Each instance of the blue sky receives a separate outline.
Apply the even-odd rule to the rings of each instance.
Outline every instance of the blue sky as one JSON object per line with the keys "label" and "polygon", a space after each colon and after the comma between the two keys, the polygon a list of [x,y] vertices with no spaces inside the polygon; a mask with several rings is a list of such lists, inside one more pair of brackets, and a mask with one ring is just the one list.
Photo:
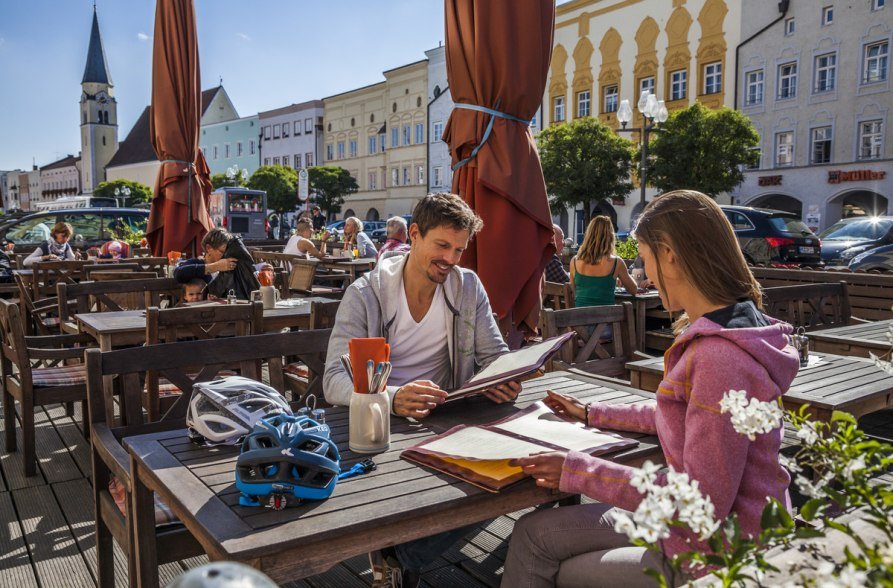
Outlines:
{"label": "blue sky", "polygon": [[[330,95],[383,80],[381,71],[425,58],[423,53],[444,40],[443,0],[196,0],[203,88],[217,86],[220,77],[240,116]],[[79,98],[93,11],[92,0],[0,0],[0,169],[30,169],[33,157],[40,166],[79,150]],[[118,105],[119,141],[123,139],[150,99],[155,0],[97,0],[101,31]]]}

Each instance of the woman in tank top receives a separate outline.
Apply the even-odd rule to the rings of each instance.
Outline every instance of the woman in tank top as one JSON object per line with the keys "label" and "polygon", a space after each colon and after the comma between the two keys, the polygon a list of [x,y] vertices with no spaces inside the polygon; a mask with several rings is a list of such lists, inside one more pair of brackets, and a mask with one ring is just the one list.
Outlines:
{"label": "woman in tank top", "polygon": [[617,278],[629,294],[635,294],[637,290],[636,284],[628,272],[625,262],[615,255],[616,240],[611,220],[606,216],[595,216],[587,227],[582,244],[576,256],[572,259],[570,269],[571,283],[574,290],[576,307],[611,305],[615,303],[615,288]]}

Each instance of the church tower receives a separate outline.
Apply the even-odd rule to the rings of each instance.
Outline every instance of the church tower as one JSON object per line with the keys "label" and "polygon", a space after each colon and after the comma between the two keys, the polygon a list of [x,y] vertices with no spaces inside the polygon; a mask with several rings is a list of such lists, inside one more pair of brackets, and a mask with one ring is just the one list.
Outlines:
{"label": "church tower", "polygon": [[117,105],[113,92],[113,85],[109,73],[99,27],[95,4],[86,64],[82,81],[82,93],[80,101],[81,121],[81,183],[84,194],[90,194],[105,178],[105,168],[118,149]]}

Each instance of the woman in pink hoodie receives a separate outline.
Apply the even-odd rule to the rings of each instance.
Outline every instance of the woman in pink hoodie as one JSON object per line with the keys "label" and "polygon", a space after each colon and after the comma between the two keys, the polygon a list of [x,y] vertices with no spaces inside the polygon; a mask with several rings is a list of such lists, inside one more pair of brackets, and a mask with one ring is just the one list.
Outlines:
{"label": "woman in pink hoodie", "polygon": [[[799,367],[797,352],[789,345],[790,326],[762,314],[761,289],[748,268],[729,222],[713,199],[695,191],[674,191],[660,196],[646,206],[635,231],[647,275],[655,280],[665,309],[681,315],[674,325],[678,337],[665,354],[665,370],[655,404],[631,405],[586,404],[550,391],[546,403],[556,412],[581,420],[594,427],[657,434],[668,466],[698,481],[701,492],[712,500],[719,521],[736,512],[744,532],[759,533],[761,512],[769,496],[788,504],[789,474],[779,464],[778,456],[783,433],[780,428],[750,440],[733,429],[729,415],[720,413],[719,401],[728,390],[742,390],[762,401],[776,401],[788,388]],[[503,587],[577,586],[650,586],[655,581],[643,573],[644,568],[662,569],[661,557],[643,548],[632,546],[626,536],[613,530],[617,514],[635,510],[644,496],[628,483],[635,469],[580,452],[542,454],[516,460],[541,486],[587,496],[600,502],[533,512],[515,525],[502,582]],[[691,532],[673,526],[670,537],[660,542],[660,550],[668,556],[695,549],[707,549]],[[657,484],[665,484],[665,476],[659,475]]]}

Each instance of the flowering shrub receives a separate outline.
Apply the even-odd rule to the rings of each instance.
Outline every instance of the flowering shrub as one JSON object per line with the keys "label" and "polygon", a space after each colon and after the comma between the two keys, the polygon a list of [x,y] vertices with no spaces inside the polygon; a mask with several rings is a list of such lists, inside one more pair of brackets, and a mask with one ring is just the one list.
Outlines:
{"label": "flowering shrub", "polygon": [[[678,577],[706,570],[720,586],[733,586],[748,583],[763,585],[766,572],[782,571],[764,559],[766,551],[794,540],[822,537],[831,529],[845,533],[856,547],[845,549],[843,562],[835,563],[818,555],[819,566],[805,568],[783,570],[797,580],[789,585],[829,588],[848,586],[893,586],[893,489],[872,482],[872,478],[887,471],[893,464],[893,445],[870,438],[857,428],[856,420],[848,413],[835,413],[830,423],[810,421],[806,405],[798,411],[784,414],[777,403],[764,403],[752,398],[748,401],[745,391],[730,390],[721,401],[721,412],[729,415],[735,430],[751,439],[777,429],[786,420],[796,429],[801,445],[793,459],[780,456],[781,463],[793,475],[795,487],[808,499],[799,512],[801,518],[812,525],[797,527],[790,513],[775,499],[768,499],[761,518],[761,533],[755,538],[742,533],[736,516],[732,514],[722,524],[714,519],[713,503],[699,491],[697,480],[690,480],[686,474],[668,471],[665,485],[657,485],[658,467],[649,462],[632,477],[631,483],[644,497],[636,512],[619,517],[614,530],[628,535],[633,544],[660,552],[659,541],[668,537],[673,526],[686,527],[709,547],[709,551],[692,550],[665,560],[665,572],[651,569],[647,571],[662,586],[674,586]],[[850,525],[837,519],[840,513],[861,508],[861,519],[880,531],[880,541],[869,541]],[[877,358],[887,373],[893,373],[890,363]]]}

